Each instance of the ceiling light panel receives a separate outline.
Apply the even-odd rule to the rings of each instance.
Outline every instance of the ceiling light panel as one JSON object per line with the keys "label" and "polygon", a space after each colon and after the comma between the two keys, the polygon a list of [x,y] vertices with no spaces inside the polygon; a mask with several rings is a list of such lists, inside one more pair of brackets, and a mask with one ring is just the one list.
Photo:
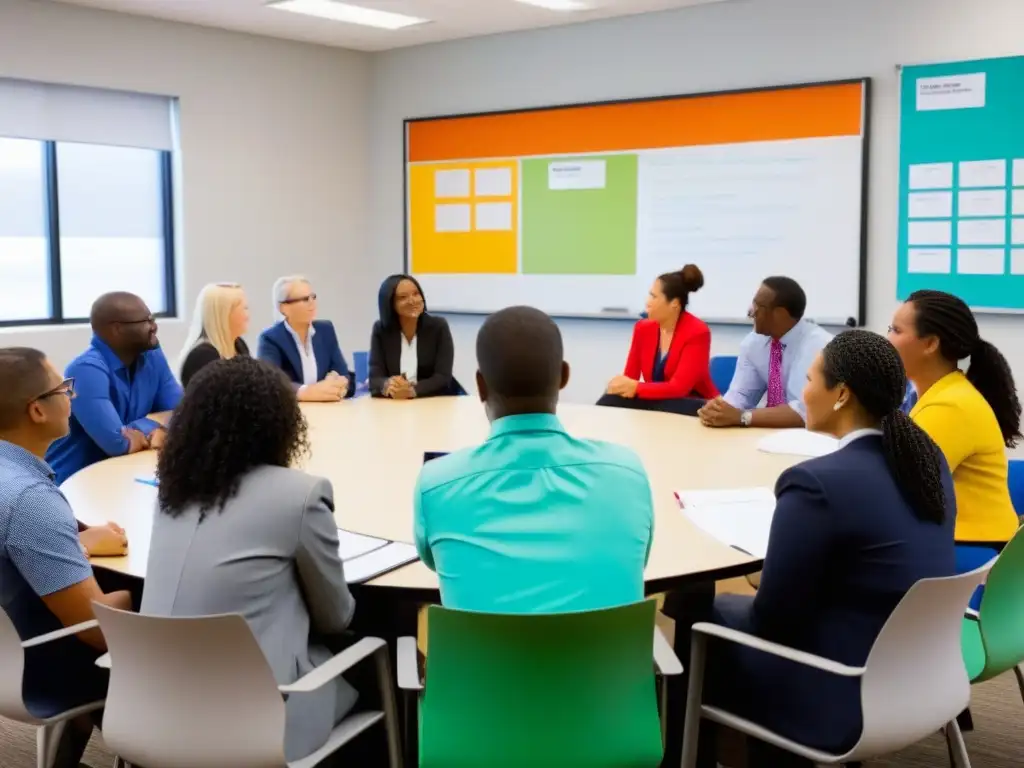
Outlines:
{"label": "ceiling light panel", "polygon": [[390,30],[396,30],[427,23],[430,20],[345,3],[334,0],[281,0],[268,4],[269,8],[335,21]]}

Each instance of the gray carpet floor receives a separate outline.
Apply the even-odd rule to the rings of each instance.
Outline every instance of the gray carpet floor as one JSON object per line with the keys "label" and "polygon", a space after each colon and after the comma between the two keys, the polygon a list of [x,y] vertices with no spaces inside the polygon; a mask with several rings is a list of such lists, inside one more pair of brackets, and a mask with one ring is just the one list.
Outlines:
{"label": "gray carpet floor", "polygon": [[[976,731],[965,735],[973,768],[1019,768],[1024,762],[1024,707],[1014,677],[1012,673],[973,688],[972,707]],[[35,741],[33,729],[0,718],[0,768],[33,768],[35,764]],[[944,740],[938,734],[922,743],[884,760],[872,761],[869,765],[873,768],[945,768],[948,764]],[[96,734],[85,757],[85,763],[93,768],[110,768],[114,758],[103,746],[101,737]]]}

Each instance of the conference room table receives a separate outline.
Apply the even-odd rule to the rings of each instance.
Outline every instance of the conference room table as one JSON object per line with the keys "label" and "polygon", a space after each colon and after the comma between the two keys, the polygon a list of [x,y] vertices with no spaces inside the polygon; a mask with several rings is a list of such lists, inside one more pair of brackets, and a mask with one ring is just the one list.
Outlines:
{"label": "conference room table", "polygon": [[[625,444],[639,453],[651,481],[655,514],[654,541],[645,573],[645,588],[648,595],[686,585],[734,577],[759,571],[762,561],[724,544],[700,530],[681,513],[674,491],[772,486],[780,473],[799,458],[759,452],[756,445],[765,432],[753,429],[716,430],[703,427],[696,418],[660,413],[564,403],[557,413],[571,435]],[[338,526],[353,532],[412,543],[414,486],[426,452],[450,452],[486,441],[490,428],[481,403],[472,396],[401,401],[364,398],[328,404],[301,404],[309,425],[310,453],[300,467],[333,483]],[[147,451],[103,461],[74,474],[61,487],[79,521],[92,525],[113,521],[125,528],[130,546],[127,556],[94,558],[92,565],[142,579],[145,575],[158,488],[141,480],[153,480],[158,453]],[[418,561],[373,579],[363,586],[401,592],[427,600],[437,600],[438,582],[435,574]]]}

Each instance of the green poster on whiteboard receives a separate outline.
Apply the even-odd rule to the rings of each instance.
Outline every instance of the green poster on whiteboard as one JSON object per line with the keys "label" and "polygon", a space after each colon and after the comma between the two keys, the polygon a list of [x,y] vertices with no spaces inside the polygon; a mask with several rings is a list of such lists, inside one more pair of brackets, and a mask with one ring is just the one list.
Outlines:
{"label": "green poster on whiteboard", "polygon": [[975,309],[1024,311],[1024,56],[976,61],[903,67],[901,79],[900,163],[898,261],[898,298],[904,299],[915,290],[930,288],[957,294]]}

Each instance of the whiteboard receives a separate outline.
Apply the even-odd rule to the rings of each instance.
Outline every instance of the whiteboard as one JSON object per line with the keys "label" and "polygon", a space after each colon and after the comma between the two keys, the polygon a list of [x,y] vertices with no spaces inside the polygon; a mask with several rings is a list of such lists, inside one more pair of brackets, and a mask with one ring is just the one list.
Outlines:
{"label": "whiteboard", "polygon": [[[635,264],[628,274],[536,274],[523,269],[523,234],[518,234],[518,270],[485,274],[470,271],[419,269],[407,235],[406,268],[421,282],[432,312],[487,313],[515,304],[529,304],[556,316],[635,319],[643,310],[649,288],[656,277],[694,262],[704,272],[704,288],[690,296],[690,310],[708,322],[744,322],[753,296],[764,277],[783,274],[800,282],[808,297],[807,317],[826,325],[862,324],[864,311],[866,213],[865,208],[866,126],[862,119],[860,132],[850,135],[574,153],[569,163],[563,153],[512,159],[508,178],[517,182],[511,209],[519,233],[526,233],[523,218],[530,216],[528,164],[546,163],[550,189],[600,187],[613,183],[613,159],[627,154],[635,160],[635,254]],[[545,217],[558,217],[561,197],[553,193],[544,197]],[[457,199],[443,206],[446,225],[460,226],[450,213],[461,201]],[[435,163],[438,185],[453,172]],[[466,203],[461,226],[468,227],[472,205]],[[413,225],[407,179],[407,227]],[[415,174],[416,161],[407,162],[407,173]],[[859,81],[864,99],[867,95],[867,81]]]}

